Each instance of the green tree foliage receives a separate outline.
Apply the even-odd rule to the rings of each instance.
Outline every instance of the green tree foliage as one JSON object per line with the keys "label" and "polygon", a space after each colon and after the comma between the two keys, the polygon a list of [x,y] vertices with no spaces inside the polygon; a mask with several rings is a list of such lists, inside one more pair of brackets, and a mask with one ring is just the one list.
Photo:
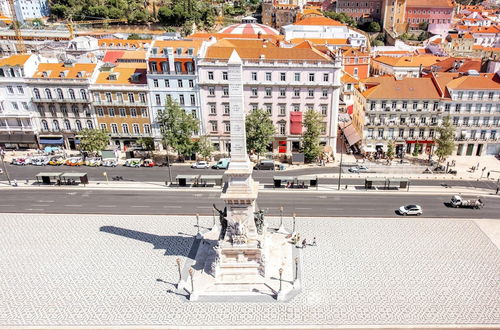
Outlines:
{"label": "green tree foliage", "polygon": [[137,144],[141,145],[145,150],[149,151],[153,151],[155,148],[154,139],[150,137],[142,137],[137,140]]}
{"label": "green tree foliage", "polygon": [[359,25],[357,27],[367,32],[373,33],[382,31],[381,30],[381,27],[379,23],[375,21],[371,21],[373,22],[366,22]]}
{"label": "green tree foliage", "polygon": [[372,43],[373,46],[383,46],[385,45],[383,41],[378,40],[374,40]]}
{"label": "green tree foliage", "polygon": [[321,152],[320,143],[320,138],[322,127],[322,118],[318,112],[312,109],[305,111],[303,123],[303,127],[307,130],[302,134],[302,146],[304,154],[305,160],[309,162],[315,161]]}
{"label": "green tree foliage", "polygon": [[275,133],[275,127],[268,113],[262,109],[258,109],[250,112],[246,117],[246,122],[247,148],[249,152],[253,152],[259,156],[266,152],[269,145],[272,141]]}
{"label": "green tree foliage", "polygon": [[339,13],[331,11],[324,11],[323,13],[325,17],[327,17],[338,21],[344,24],[355,27],[357,25],[355,20],[351,17],[347,15],[344,13]]}
{"label": "green tree foliage", "polygon": [[215,8],[208,2],[197,0],[175,0],[171,5],[162,7],[158,11],[158,19],[161,24],[165,26],[175,26],[179,27],[183,26],[186,22],[191,21],[196,22],[198,25],[210,27],[213,25],[215,17]]}
{"label": "green tree foliage", "polygon": [[454,142],[456,129],[452,124],[450,116],[443,117],[443,124],[437,128],[438,137],[435,140],[437,147],[435,151],[436,156],[438,156],[438,162],[442,162],[449,156],[453,153],[455,146]]}
{"label": "green tree foliage", "polygon": [[51,19],[63,19],[67,20],[71,19],[75,21],[81,20],[85,20],[113,18],[126,18],[132,23],[144,23],[150,20],[150,16],[147,10],[144,6],[144,1],[138,0],[51,0]]}
{"label": "green tree foliage", "polygon": [[198,130],[199,124],[198,120],[194,118],[189,114],[186,113],[185,110],[180,107],[180,105],[169,96],[167,98],[164,111],[158,112],[158,122],[160,127],[160,131],[164,142],[167,146],[177,151],[178,155],[184,155],[191,154],[195,149],[195,143],[192,138],[193,133]]}
{"label": "green tree foliage", "polygon": [[386,155],[386,157],[389,161],[390,160],[394,159],[395,155],[395,146],[393,141],[391,139],[388,143]]}
{"label": "green tree foliage", "polygon": [[422,146],[421,144],[417,143],[416,142],[412,155],[417,158],[420,153]]}
{"label": "green tree foliage", "polygon": [[419,29],[425,31],[427,31],[429,24],[429,23],[424,21],[419,24]]}
{"label": "green tree foliage", "polygon": [[86,128],[79,132],[80,138],[80,150],[88,152],[93,155],[97,155],[109,145],[109,135],[106,131],[99,129],[90,129]]}
{"label": "green tree foliage", "polygon": [[204,160],[208,160],[211,156],[214,151],[214,147],[208,136],[201,136],[199,140],[197,141],[196,148],[197,151],[201,156]]}

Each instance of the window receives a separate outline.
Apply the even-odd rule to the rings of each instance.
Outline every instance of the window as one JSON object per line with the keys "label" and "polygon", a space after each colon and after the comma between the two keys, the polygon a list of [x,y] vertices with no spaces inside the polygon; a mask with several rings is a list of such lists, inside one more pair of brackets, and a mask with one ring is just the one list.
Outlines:
{"label": "window", "polygon": [[117,124],[113,124],[115,123],[111,124],[111,127],[112,133],[116,133],[114,134],[118,133],[118,128]]}
{"label": "window", "polygon": [[216,103],[209,103],[209,107],[210,111],[209,114],[212,115],[216,115]]}
{"label": "window", "polygon": [[131,118],[132,117],[137,117],[137,111],[134,107],[133,109],[130,109]]}
{"label": "window", "polygon": [[124,123],[122,125],[122,133],[128,134],[129,133],[129,129],[128,124]]}
{"label": "window", "polygon": [[179,88],[183,88],[183,81],[179,79],[177,82]]}
{"label": "window", "polygon": [[101,130],[106,131],[107,129],[107,125],[105,123],[101,123],[100,126]]}
{"label": "window", "polygon": [[91,120],[87,120],[87,128],[92,129],[93,129],[93,122]]}
{"label": "window", "polygon": [[110,117],[114,117],[115,115],[115,109],[113,108],[109,108],[108,111],[108,113]]}
{"label": "window", "polygon": [[435,134],[435,130],[434,129],[430,129],[429,132],[429,138],[434,138]]}
{"label": "window", "polygon": [[150,124],[144,124],[144,133],[148,134],[152,133],[151,132]]}
{"label": "window", "polygon": [[430,102],[426,101],[424,102],[423,103],[423,109],[427,110],[428,108],[429,103]]}
{"label": "window", "polygon": [[418,102],[413,102],[412,108],[414,109],[412,110],[416,110],[418,107]]}
{"label": "window", "polygon": [[494,96],[494,92],[489,92],[488,95],[488,100],[492,100]]}
{"label": "window", "polygon": [[14,90],[12,86],[7,86],[8,93],[10,94],[14,94]]}
{"label": "window", "polygon": [[404,109],[407,109],[407,106],[408,104],[405,100],[402,105],[403,110]]}
{"label": "window", "polygon": [[400,130],[399,128],[398,137],[403,138],[404,136],[404,129],[401,128]]}
{"label": "window", "polygon": [[214,75],[212,71],[209,71],[208,74],[208,80],[213,80],[214,79]]}
{"label": "window", "polygon": [[409,132],[408,136],[411,138],[415,137],[414,136],[415,131],[412,127],[410,130],[409,128]]}
{"label": "window", "polygon": [[306,104],[307,111],[308,110],[314,110],[314,105],[312,104]]}
{"label": "window", "polygon": [[457,104],[456,104],[455,108],[455,112],[460,112],[461,108],[461,104],[459,103]]}
{"label": "window", "polygon": [[22,102],[23,109],[25,110],[29,110],[29,107],[27,102]]}
{"label": "window", "polygon": [[194,94],[190,94],[190,104],[192,105],[196,105],[195,96]]}
{"label": "window", "polygon": [[52,126],[54,131],[58,131],[60,130],[60,126],[58,120],[53,120]]}
{"label": "window", "polygon": [[265,104],[266,111],[271,117],[272,113],[272,104]]}
{"label": "window", "polygon": [[133,128],[133,133],[137,135],[141,133],[140,132],[139,125],[134,123],[132,126]]}
{"label": "window", "polygon": [[223,96],[229,96],[229,88],[227,87],[223,87]]}
{"label": "window", "polygon": [[284,122],[280,122],[279,125],[279,134],[282,135],[286,135],[286,123]]}
{"label": "window", "polygon": [[257,81],[257,72],[253,72],[252,71],[251,76],[252,81]]}
{"label": "window", "polygon": [[294,112],[299,112],[300,110],[300,105],[298,104],[294,104],[292,105],[293,111]]}
{"label": "window", "polygon": [[323,116],[327,116],[328,112],[327,113],[328,109],[328,106],[326,104],[322,104],[321,107],[321,113]]}
{"label": "window", "polygon": [[327,97],[328,95],[328,89],[323,89],[322,92],[322,97]]}
{"label": "window", "polygon": [[153,83],[154,87],[159,87],[158,79],[153,79]]}
{"label": "window", "polygon": [[40,99],[40,93],[38,89],[36,88],[34,88],[33,91],[34,95],[36,99]]}
{"label": "window", "polygon": [[43,130],[49,131],[47,130],[49,130],[48,123],[46,120],[42,120],[42,124]]}
{"label": "window", "polygon": [[223,104],[224,110],[223,114],[226,115],[230,115],[230,105],[229,103],[225,103]]}
{"label": "window", "polygon": [[383,128],[379,128],[378,131],[378,137],[381,138],[384,136],[384,130]]}
{"label": "window", "polygon": [[371,103],[370,101],[370,110],[374,110],[376,106],[376,104],[373,100]]}
{"label": "window", "polygon": [[286,74],[285,72],[281,72],[280,75],[280,81],[286,81]]}
{"label": "window", "polygon": [[250,105],[252,109],[252,111],[254,111],[258,109],[258,104],[257,103],[254,103],[250,104]]}
{"label": "window", "polygon": [[450,111],[451,106],[448,102],[448,104],[445,104],[445,111],[448,112]]}
{"label": "window", "polygon": [[294,79],[296,82],[300,81],[300,73],[295,73],[294,75]]}
{"label": "window", "polygon": [[309,73],[309,82],[314,82],[315,80],[315,74],[313,73]]}
{"label": "window", "polygon": [[70,131],[71,129],[71,125],[69,120],[67,119],[65,119],[64,122],[64,126],[66,130]]}
{"label": "window", "polygon": [[353,73],[354,77],[357,77],[358,75],[358,68],[354,68]]}
{"label": "window", "polygon": [[484,98],[484,92],[480,91],[478,94],[478,99],[481,100]]}
{"label": "window", "polygon": [[75,117],[79,117],[79,109],[77,105],[72,105],[72,112]]}
{"label": "window", "polygon": [[257,97],[258,95],[258,90],[257,88],[253,88],[252,87],[251,92],[252,97]]}
{"label": "window", "polygon": [[280,97],[285,97],[286,95],[286,88],[280,88]]}
{"label": "window", "polygon": [[144,93],[140,93],[139,96],[141,104],[142,103],[146,103],[146,95]]}
{"label": "window", "polygon": [[189,80],[189,86],[190,88],[194,88],[194,81],[193,80]]}
{"label": "window", "polygon": [[222,74],[222,80],[228,80],[228,73],[227,71],[223,71]]}
{"label": "window", "polygon": [[124,108],[121,108],[119,109],[120,117],[126,117],[126,110]]}
{"label": "window", "polygon": [[75,94],[73,89],[69,89],[68,91],[71,99],[74,100],[76,99]]}
{"label": "window", "polygon": [[155,62],[150,62],[150,69],[152,73],[156,73],[157,71],[157,63]]}
{"label": "window", "polygon": [[463,92],[458,92],[458,99],[463,99]]}
{"label": "window", "polygon": [[265,77],[266,75],[266,81],[271,81],[272,79],[272,77],[271,72],[266,72]]}
{"label": "window", "polygon": [[209,94],[209,96],[215,96],[215,89],[214,87],[210,87],[208,88]]}
{"label": "window", "polygon": [[266,87],[265,90],[265,95],[266,97],[270,97],[272,94],[272,89],[268,87]]}
{"label": "window", "polygon": [[229,133],[231,129],[230,128],[230,122],[224,122],[224,127],[225,133]]}
{"label": "window", "polygon": [[185,104],[185,100],[184,95],[179,95],[179,103],[180,105],[184,105]]}
{"label": "window", "polygon": [[279,115],[281,116],[285,116],[286,114],[286,104],[279,104]]}
{"label": "window", "polygon": [[[164,79],[164,83],[166,88],[170,88],[170,83],[169,79]],[[159,87],[157,86],[156,86],[154,87]]]}
{"label": "window", "polygon": [[294,97],[300,97],[300,89],[296,88],[295,90],[294,88]]}
{"label": "window", "polygon": [[323,76],[323,80],[324,82],[328,82],[329,80],[329,74],[328,73],[324,73]]}
{"label": "window", "polygon": [[472,100],[474,96],[474,92],[468,92],[468,99],[471,100]]}
{"label": "window", "polygon": [[52,99],[52,94],[50,89],[46,88],[45,90],[46,98],[48,99]]}
{"label": "window", "polygon": [[437,110],[439,105],[439,103],[438,102],[434,102],[433,105],[433,110]]}
{"label": "window", "polygon": [[374,129],[373,128],[370,128],[369,127],[367,136],[369,139],[373,138]]}
{"label": "window", "polygon": [[81,89],[80,92],[81,97],[83,100],[87,100],[87,94],[85,90],[83,89]]}
{"label": "window", "polygon": [[102,108],[97,108],[97,113],[99,117],[103,117],[104,116],[104,112]]}
{"label": "window", "polygon": [[308,92],[308,97],[314,97],[314,90],[313,89],[309,89]]}
{"label": "window", "polygon": [[128,93],[128,101],[131,103],[135,103],[135,98],[134,93]]}
{"label": "window", "polygon": [[17,86],[18,91],[20,94],[24,94],[24,90],[22,86]]}
{"label": "window", "polygon": [[108,93],[105,93],[106,100],[108,103],[112,103],[112,97],[111,93],[107,92]]}
{"label": "window", "polygon": [[142,108],[144,109],[141,109],[141,116],[144,117],[148,117],[148,110],[146,108]]}
{"label": "window", "polygon": [[161,99],[159,94],[156,94],[155,97],[156,105],[161,105]]}
{"label": "window", "polygon": [[212,121],[210,122],[211,132],[217,132],[218,130],[218,126],[216,121]]}

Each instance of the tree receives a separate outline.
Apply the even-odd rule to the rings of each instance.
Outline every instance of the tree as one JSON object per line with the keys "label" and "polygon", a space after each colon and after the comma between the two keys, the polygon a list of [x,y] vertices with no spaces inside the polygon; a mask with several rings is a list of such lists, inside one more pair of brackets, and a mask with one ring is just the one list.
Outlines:
{"label": "tree", "polygon": [[442,125],[437,128],[438,137],[435,140],[437,147],[435,153],[438,157],[438,162],[442,162],[449,156],[453,153],[455,146],[454,142],[456,127],[452,124],[450,116],[443,117]]}
{"label": "tree", "polygon": [[429,30],[428,29],[429,23],[425,21],[421,22],[419,25],[419,29],[425,31]]}
{"label": "tree", "polygon": [[79,132],[80,138],[80,150],[88,152],[93,155],[97,155],[109,145],[109,135],[106,131],[99,129],[90,129],[86,128]]}
{"label": "tree", "polygon": [[272,142],[275,132],[275,127],[268,113],[262,109],[258,109],[250,112],[246,117],[246,123],[247,147],[248,151],[255,153],[258,157],[266,151],[268,146]]}
{"label": "tree", "polygon": [[379,40],[374,40],[372,43],[373,46],[384,46],[384,42]]}
{"label": "tree", "polygon": [[208,160],[211,156],[214,151],[214,147],[208,136],[201,136],[197,143],[196,147],[197,151],[202,157],[204,160]]}
{"label": "tree", "polygon": [[369,23],[367,27],[367,32],[379,32],[381,31],[381,27],[379,23],[374,21],[373,21]]}
{"label": "tree", "polygon": [[416,143],[412,154],[414,157],[418,157],[419,154],[421,149],[421,144],[417,143]]}
{"label": "tree", "polygon": [[336,20],[344,24],[355,27],[356,26],[356,22],[353,18],[349,16],[344,13],[339,13],[331,11],[324,11],[323,13],[325,17],[332,18],[330,19]]}
{"label": "tree", "polygon": [[160,131],[164,142],[167,146],[176,150],[179,155],[184,155],[192,153],[195,148],[195,143],[192,138],[193,133],[198,130],[199,124],[198,120],[186,113],[184,109],[180,107],[180,105],[169,96],[166,98],[166,103],[164,111],[158,111],[158,122],[160,127]]}
{"label": "tree", "polygon": [[388,143],[386,155],[386,158],[390,161],[394,158],[395,154],[395,150],[394,143],[391,139]]}
{"label": "tree", "polygon": [[320,115],[316,110],[310,109],[305,112],[303,123],[303,127],[307,129],[302,135],[304,157],[308,163],[317,159],[321,152],[320,143],[320,137],[323,123]]}
{"label": "tree", "polygon": [[137,140],[137,144],[141,145],[146,151],[153,151],[155,148],[154,139],[150,137],[142,137]]}

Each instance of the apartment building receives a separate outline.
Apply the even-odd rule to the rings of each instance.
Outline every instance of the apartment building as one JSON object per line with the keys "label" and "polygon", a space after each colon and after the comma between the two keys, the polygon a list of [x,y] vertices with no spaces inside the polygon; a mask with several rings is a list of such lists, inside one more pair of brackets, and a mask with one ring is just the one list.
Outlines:
{"label": "apartment building", "polygon": [[147,83],[147,71],[145,63],[137,64],[132,67],[126,64],[116,65],[107,63],[100,67],[100,71],[94,84],[91,85],[90,90],[92,94],[92,104],[95,111],[97,122],[97,127],[110,133],[111,143],[119,149],[123,150],[135,144],[140,137],[152,137],[151,119],[148,100],[149,94]]}
{"label": "apartment building", "polygon": [[[159,39],[154,40],[147,54],[147,81],[153,121],[157,118],[158,111],[162,111],[165,107],[167,96],[169,96],[178,103],[186,112],[191,114],[200,120],[200,132],[203,132],[203,121],[197,81],[198,77],[196,64],[199,53],[205,45],[205,41],[201,40],[165,40]],[[159,141],[160,135],[158,127],[154,122],[154,131],[157,141]]]}
{"label": "apartment building", "polygon": [[414,30],[420,28],[419,25],[424,22],[430,24],[445,24],[450,25],[453,17],[454,5],[451,0],[408,0],[406,7],[406,18],[410,29]]}
{"label": "apartment building", "polygon": [[411,55],[409,56],[403,56],[399,57],[391,56],[378,56],[372,59],[370,68],[373,75],[391,75],[398,78],[409,77],[419,77],[423,69],[423,68],[435,65],[439,65],[439,62],[447,59],[447,57],[443,57],[431,55],[423,55],[417,56]]}
{"label": "apartment building", "polygon": [[30,91],[25,79],[27,76],[31,76],[35,71],[39,63],[45,59],[35,55],[14,55],[0,60],[0,146],[7,148],[32,148],[37,146],[37,141],[36,137],[37,129],[34,110],[32,104]]}
{"label": "apartment building", "polygon": [[[48,16],[50,12],[49,7],[49,2],[46,0],[14,0],[14,7],[16,12],[16,16],[19,22],[23,22],[28,20],[32,20],[38,18],[42,18]],[[12,16],[11,8],[9,4],[9,0],[0,0],[0,11],[6,16],[11,18]]]}
{"label": "apartment building", "polygon": [[206,131],[209,135],[217,151],[224,153],[230,153],[229,91],[227,62],[234,50],[241,60],[243,75],[244,108],[246,112],[261,108],[268,112],[277,129],[277,134],[269,150],[284,155],[299,150],[302,131],[302,118],[304,111],[311,109],[316,110],[323,115],[324,121],[322,144],[330,146],[335,151],[337,132],[337,120],[341,82],[341,53],[324,53],[316,49],[309,43],[304,43],[293,48],[280,48],[270,42],[260,39],[224,39],[210,46],[198,61],[198,69],[200,92],[203,108]]}
{"label": "apartment building", "polygon": [[373,21],[380,21],[382,17],[382,0],[365,0],[361,1],[357,0],[336,0],[336,12],[344,13],[353,18],[358,22]]}
{"label": "apartment building", "polygon": [[442,122],[443,116],[450,116],[456,129],[456,155],[479,156],[486,154],[498,154],[500,150],[500,141],[498,133],[500,132],[500,78],[498,74],[486,74],[472,71],[468,73],[434,73],[424,78],[404,78],[400,80],[390,77],[379,77],[369,78],[360,83],[359,94],[361,101],[356,111],[362,111],[364,116],[363,144],[365,152],[382,152],[386,150],[388,140],[393,140],[396,146],[396,152],[399,156],[403,152],[412,153],[417,143],[423,146],[420,151],[430,154],[433,152],[436,129]]}
{"label": "apartment building", "polygon": [[95,80],[98,74],[98,64],[90,63],[78,63],[68,60],[62,63],[43,63],[39,64],[33,76],[26,79],[31,91],[33,104],[37,112],[37,124],[40,129],[39,142],[41,146],[59,146],[75,150],[78,143],[78,132],[84,128],[95,128],[97,123],[94,111],[91,104],[91,99],[89,90],[90,86]]}

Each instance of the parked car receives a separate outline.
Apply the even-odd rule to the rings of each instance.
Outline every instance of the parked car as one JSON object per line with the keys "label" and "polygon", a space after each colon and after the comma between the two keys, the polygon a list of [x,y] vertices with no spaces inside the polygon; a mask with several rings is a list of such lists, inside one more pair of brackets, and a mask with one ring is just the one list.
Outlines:
{"label": "parked car", "polygon": [[102,161],[100,157],[91,157],[93,158],[89,158],[85,161],[85,165],[91,167],[97,167],[102,165]]}
{"label": "parked car", "polygon": [[400,214],[405,216],[408,215],[418,215],[416,216],[422,215],[423,211],[421,207],[422,206],[412,204],[411,205],[403,206],[401,206],[398,210]]}
{"label": "parked car", "polygon": [[124,164],[124,166],[129,167],[140,167],[142,163],[142,159],[136,158],[130,158],[132,159],[127,159]]}
{"label": "parked car", "polygon": [[66,162],[66,165],[71,166],[79,166],[84,165],[84,162],[82,158],[80,157],[71,157],[73,158],[69,158]]}
{"label": "parked car", "polygon": [[359,166],[351,167],[347,170],[352,173],[356,173],[367,172],[369,169],[365,166],[361,165]]}
{"label": "parked car", "polygon": [[48,165],[57,166],[63,165],[65,163],[65,159],[63,157],[59,156],[54,156],[56,157],[51,157],[48,163]]}
{"label": "parked car", "polygon": [[20,157],[16,158],[14,158],[11,160],[11,164],[14,165],[20,165],[22,166],[30,164],[31,160],[30,158]]}
{"label": "parked car", "polygon": [[483,207],[484,203],[480,198],[476,199],[464,200],[461,196],[457,195],[454,195],[451,199],[451,206],[455,208],[468,208],[479,209]]}
{"label": "parked car", "polygon": [[117,160],[113,158],[107,158],[102,160],[102,166],[107,167],[116,167],[118,164]]}
{"label": "parked car", "polygon": [[44,166],[48,164],[49,162],[49,157],[43,156],[38,156],[40,157],[36,157],[32,158],[31,163],[32,165],[39,166]]}
{"label": "parked car", "polygon": [[221,158],[216,164],[212,165],[212,168],[215,169],[227,169],[229,167],[230,159],[228,158]]}
{"label": "parked car", "polygon": [[275,170],[276,165],[275,164],[273,160],[261,160],[259,163],[254,166],[254,169],[257,170]]}
{"label": "parked car", "polygon": [[198,169],[207,169],[209,168],[209,164],[205,161],[199,161],[191,165],[191,168]]}
{"label": "parked car", "polygon": [[146,159],[142,162],[141,166],[146,167],[153,167],[157,164],[151,159]]}

